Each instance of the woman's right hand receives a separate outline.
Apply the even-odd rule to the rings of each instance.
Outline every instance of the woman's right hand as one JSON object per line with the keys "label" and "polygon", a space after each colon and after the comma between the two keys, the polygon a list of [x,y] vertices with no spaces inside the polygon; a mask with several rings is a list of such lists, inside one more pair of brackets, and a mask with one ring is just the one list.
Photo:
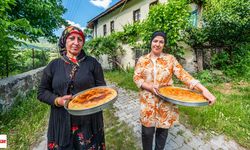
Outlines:
{"label": "woman's right hand", "polygon": [[65,102],[68,100],[72,99],[72,95],[67,95],[60,97],[56,98],[56,103],[60,106],[64,106]]}

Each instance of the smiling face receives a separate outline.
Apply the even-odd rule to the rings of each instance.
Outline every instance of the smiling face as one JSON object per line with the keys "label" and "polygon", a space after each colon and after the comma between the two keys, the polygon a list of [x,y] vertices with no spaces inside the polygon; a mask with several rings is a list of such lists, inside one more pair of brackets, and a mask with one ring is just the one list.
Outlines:
{"label": "smiling face", "polygon": [[67,54],[75,56],[77,56],[80,52],[82,48],[84,43],[83,39],[79,34],[75,33],[72,33],[67,37],[66,42],[66,46]]}
{"label": "smiling face", "polygon": [[155,55],[160,55],[162,53],[165,43],[164,38],[161,36],[157,36],[152,40],[151,47],[151,52]]}

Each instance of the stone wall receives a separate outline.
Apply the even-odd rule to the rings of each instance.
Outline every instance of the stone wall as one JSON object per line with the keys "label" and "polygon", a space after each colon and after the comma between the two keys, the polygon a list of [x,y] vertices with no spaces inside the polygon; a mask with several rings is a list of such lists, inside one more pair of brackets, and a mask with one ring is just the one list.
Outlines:
{"label": "stone wall", "polygon": [[16,97],[22,96],[20,97],[22,97],[26,95],[28,91],[29,91],[36,88],[40,82],[40,80],[42,73],[44,67],[43,67],[33,70],[20,74],[6,78],[0,80],[0,111],[1,113],[6,111],[7,110],[14,104]]}

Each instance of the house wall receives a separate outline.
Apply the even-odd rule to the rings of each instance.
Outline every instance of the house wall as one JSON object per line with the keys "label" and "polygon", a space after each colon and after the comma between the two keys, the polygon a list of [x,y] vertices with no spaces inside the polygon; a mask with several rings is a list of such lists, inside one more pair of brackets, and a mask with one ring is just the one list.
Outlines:
{"label": "house wall", "polygon": [[106,15],[102,17],[98,20],[97,33],[97,37],[103,36],[103,27],[106,23],[107,27],[107,35],[111,34],[110,33],[110,22],[113,21],[114,21],[114,27],[115,31],[121,31],[123,30],[123,26],[127,24],[132,24],[133,22],[133,11],[140,9],[141,13],[141,19],[147,18],[146,17],[147,12],[148,14],[148,2],[144,0],[140,1],[136,1],[134,0],[126,3],[126,4],[124,7],[122,6],[109,14]]}
{"label": "house wall", "polygon": [[[142,20],[146,18],[148,14],[149,10],[149,4],[155,0],[142,0],[138,1],[133,0],[126,3],[125,7],[122,6],[109,14],[106,15],[102,17],[98,20],[97,28],[96,29],[97,31],[95,37],[99,37],[103,36],[103,27],[106,23],[107,29],[107,35],[111,34],[110,27],[110,22],[114,20],[114,30],[117,31],[122,31],[124,26],[127,24],[132,24],[133,22],[133,12],[138,9],[140,9],[140,13],[141,15],[140,19]],[[135,63],[134,57],[134,53],[129,45],[122,45],[122,46],[125,51],[124,56],[120,57],[120,61],[123,67],[133,67]],[[108,65],[108,60],[106,54],[99,59],[99,60],[102,65],[103,69],[111,69],[111,67],[109,63]]]}
{"label": "house wall", "polygon": [[[107,28],[107,35],[111,34],[110,29],[110,22],[114,20],[114,28],[115,32],[118,31],[122,31],[124,25],[133,23],[133,13],[135,10],[140,9],[140,13],[141,15],[140,19],[142,20],[144,19],[148,16],[150,3],[154,2],[156,0],[131,0],[133,1],[128,1],[124,7],[122,6],[110,13],[98,19],[97,24],[95,24],[94,35],[94,37],[99,37],[103,36],[103,24],[104,26],[106,23]],[[123,67],[127,68],[128,67],[134,67],[135,63],[135,53],[131,48],[129,45],[122,45],[123,49],[125,50],[125,54],[124,55],[120,57],[120,61]],[[195,63],[196,59],[195,54],[192,48],[191,49],[188,45],[186,46],[185,47],[186,51],[184,56],[186,60],[182,62],[184,66],[188,71],[192,72],[196,72],[196,67],[197,67]],[[101,56],[99,60],[99,61],[104,69],[111,69],[112,65],[108,64],[108,61],[107,56]],[[194,3],[193,5],[192,3],[191,8],[192,11],[196,9],[197,7]],[[167,0],[158,0],[159,3],[163,3],[167,2]]]}

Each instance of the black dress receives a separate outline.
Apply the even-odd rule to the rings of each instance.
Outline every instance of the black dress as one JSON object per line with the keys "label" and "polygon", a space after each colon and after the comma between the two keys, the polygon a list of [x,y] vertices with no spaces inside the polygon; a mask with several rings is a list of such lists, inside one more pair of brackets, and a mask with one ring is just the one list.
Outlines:
{"label": "black dress", "polygon": [[48,131],[47,135],[48,141],[48,149],[56,149],[60,150],[71,149],[79,149],[83,150],[94,149],[100,150],[105,149],[105,145],[103,123],[103,118],[102,111],[91,115],[83,116],[73,116],[68,113],[63,107],[59,107],[55,106],[54,101],[56,97],[61,96],[67,95],[69,88],[69,84],[73,85],[70,92],[73,95],[79,92],[93,87],[106,85],[104,79],[103,72],[100,64],[92,57],[88,56],[82,51],[77,58],[79,66],[75,74],[73,79],[70,78],[70,72],[72,71],[72,67],[76,65],[68,60],[65,54],[62,54],[63,57],[54,60],[50,62],[44,70],[40,85],[38,91],[38,99],[43,102],[49,104],[51,107],[49,123]]}

